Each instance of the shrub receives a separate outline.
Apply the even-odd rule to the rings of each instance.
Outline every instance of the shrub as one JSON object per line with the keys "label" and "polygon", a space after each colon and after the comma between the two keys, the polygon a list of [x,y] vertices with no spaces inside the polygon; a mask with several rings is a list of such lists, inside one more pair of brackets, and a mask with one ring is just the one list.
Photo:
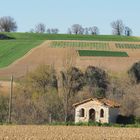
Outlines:
{"label": "shrub", "polygon": [[106,72],[103,70],[97,67],[91,66],[87,67],[87,68],[85,72],[85,77],[86,83],[89,88],[89,92],[90,92],[92,96],[97,97],[105,97],[105,91],[107,90],[109,82],[108,80],[108,76]]}
{"label": "shrub", "polygon": [[0,34],[0,40],[4,40],[13,39],[15,39],[4,34]]}
{"label": "shrub", "polygon": [[129,75],[132,81],[133,82],[138,84],[139,82],[140,84],[140,61],[138,62],[137,62],[134,64],[133,65],[129,71],[128,72]]}
{"label": "shrub", "polygon": [[136,117],[135,120],[135,124],[140,124],[140,117]]}
{"label": "shrub", "polygon": [[120,124],[125,124],[123,125],[130,124],[135,124],[135,117],[133,115],[129,116],[125,116],[119,115],[117,118],[117,123]]}
{"label": "shrub", "polygon": [[8,98],[1,95],[0,96],[0,124],[2,124],[6,122],[8,117]]}

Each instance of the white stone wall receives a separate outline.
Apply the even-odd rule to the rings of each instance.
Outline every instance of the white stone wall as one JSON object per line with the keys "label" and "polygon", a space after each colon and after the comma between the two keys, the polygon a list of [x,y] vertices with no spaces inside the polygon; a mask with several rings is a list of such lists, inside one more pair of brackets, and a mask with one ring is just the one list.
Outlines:
{"label": "white stone wall", "polygon": [[[94,109],[95,111],[95,121],[97,122],[108,123],[109,121],[109,109],[108,107],[101,104],[100,102],[96,101],[91,101],[80,105],[75,108],[75,123],[82,122],[88,122],[89,120],[89,111],[90,109]],[[79,111],[83,108],[85,111],[84,117],[80,117],[80,115],[79,117],[80,113]],[[102,108],[104,111],[104,117],[102,118],[100,118],[100,112]]]}

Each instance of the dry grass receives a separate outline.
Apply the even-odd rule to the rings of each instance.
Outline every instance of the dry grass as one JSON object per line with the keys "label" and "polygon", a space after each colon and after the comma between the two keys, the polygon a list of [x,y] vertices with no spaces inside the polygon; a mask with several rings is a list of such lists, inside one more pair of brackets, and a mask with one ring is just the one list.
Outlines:
{"label": "dry grass", "polygon": [[[10,92],[10,83],[11,85],[10,81],[0,81],[0,94],[5,95],[3,96],[7,96]],[[14,89],[15,91],[16,87],[16,83],[13,83]]]}
{"label": "dry grass", "polygon": [[85,127],[71,126],[67,126],[69,127],[63,126],[0,126],[0,140],[140,140],[140,129],[130,128],[124,128],[98,127],[89,127],[83,126]]}

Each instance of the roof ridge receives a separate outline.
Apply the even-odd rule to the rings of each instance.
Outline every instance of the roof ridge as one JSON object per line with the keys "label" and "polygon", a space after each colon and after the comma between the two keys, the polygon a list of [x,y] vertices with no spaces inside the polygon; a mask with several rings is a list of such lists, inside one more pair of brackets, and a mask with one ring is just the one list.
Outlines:
{"label": "roof ridge", "polygon": [[92,101],[96,100],[105,105],[111,107],[116,108],[120,107],[120,104],[113,100],[112,100],[105,98],[95,98],[91,97],[91,98],[86,99],[80,102],[74,104],[71,106],[75,107],[88,102],[91,101]]}

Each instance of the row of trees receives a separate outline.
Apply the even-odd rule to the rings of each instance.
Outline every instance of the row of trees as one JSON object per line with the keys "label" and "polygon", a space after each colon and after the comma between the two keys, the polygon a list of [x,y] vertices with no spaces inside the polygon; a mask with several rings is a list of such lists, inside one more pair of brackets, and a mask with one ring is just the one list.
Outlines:
{"label": "row of trees", "polygon": [[[140,62],[133,65],[129,72],[130,77],[118,79],[110,76],[102,69],[92,66],[87,67],[83,73],[79,68],[75,67],[69,67],[63,70],[59,73],[56,72],[53,66],[42,65],[38,67],[35,71],[29,72],[26,76],[21,79],[18,79],[18,86],[14,92],[12,108],[12,122],[20,124],[41,124],[51,122],[69,121],[73,121],[74,117],[74,109],[72,106],[73,103],[78,102],[85,99],[93,97],[104,97],[108,98],[113,99],[121,103],[121,114],[127,116],[133,115],[139,117],[140,117],[140,108],[139,104],[140,100],[140,94],[139,96],[140,87],[139,82],[140,84],[139,75],[140,71],[139,66],[140,66]],[[5,96],[0,96],[0,121],[7,121],[8,111],[8,98]]]}
{"label": "row of trees", "polygon": [[[85,35],[89,34],[94,35],[98,35],[99,33],[99,28],[96,26],[91,27],[87,28],[88,27],[84,28],[80,25],[79,24],[75,24],[70,28],[68,28],[68,34],[87,34]],[[115,20],[117,21],[113,21],[111,24],[112,29],[113,29],[112,31],[114,35],[120,35],[131,36],[132,34],[132,29],[131,29],[127,26],[124,25],[122,20]]]}
{"label": "row of trees", "polygon": [[74,24],[74,26],[73,24],[71,28],[68,28],[68,34],[84,34],[88,35],[89,34],[94,35],[98,35],[99,33],[99,28],[96,26],[83,28],[82,26],[78,24]]}
{"label": "row of trees", "polygon": [[[72,25],[70,29],[69,27],[67,33],[70,34],[84,34],[88,35],[89,34],[94,35],[98,35],[99,33],[99,28],[96,26],[83,28],[82,26],[78,24],[73,24],[75,25]],[[17,31],[17,24],[13,17],[8,16],[6,17],[1,17],[0,20],[0,31],[3,32],[13,32]],[[132,29],[129,27],[124,25],[122,20],[116,20],[111,23],[111,26],[113,30],[113,34],[116,35],[122,35],[131,36],[132,34]],[[50,28],[46,29],[46,25],[42,23],[38,23],[40,24],[35,25],[35,28],[33,28],[29,31],[31,32],[40,33],[45,33],[45,32],[49,34],[57,34],[59,33],[59,29],[57,28]]]}
{"label": "row of trees", "polygon": [[[89,35],[98,35],[99,33],[99,28],[96,26],[91,27],[87,27],[83,28],[80,24],[74,24],[69,28],[68,29],[67,33],[70,34],[77,34],[75,35],[79,34],[83,35],[83,34],[87,35],[91,34]],[[131,29],[127,26],[124,25],[122,20],[118,20],[113,22],[112,21],[111,26],[113,30],[112,31],[114,35],[120,35],[131,36],[132,34],[132,29]],[[49,27],[47,30],[45,24],[41,23],[40,23],[36,25],[35,28],[36,29],[31,29],[31,32],[41,33],[45,33],[45,32],[49,34],[57,34],[59,33],[59,29],[55,28],[50,29]]]}
{"label": "row of trees", "polygon": [[[6,17],[1,17],[0,20],[0,32],[16,32],[18,28],[16,21],[14,20],[15,19],[9,16],[4,16]],[[50,28],[46,29],[46,25],[42,23],[38,23],[40,24],[35,25],[35,28],[30,30],[30,32],[40,33],[44,33],[47,32],[49,34],[56,34],[60,31],[56,28]]]}
{"label": "row of trees", "polygon": [[121,35],[125,34],[127,36],[131,36],[132,34],[132,29],[127,26],[124,25],[122,20],[118,20],[111,23],[111,25],[113,30],[113,34],[116,35]]}
{"label": "row of trees", "polygon": [[35,25],[35,28],[30,30],[30,32],[35,33],[33,32],[38,33],[43,33],[54,34],[58,34],[59,33],[59,29],[57,28],[50,28],[46,29],[46,25],[42,23],[38,23],[40,24]]}
{"label": "row of trees", "polygon": [[[75,35],[79,34],[83,35],[83,34],[87,35],[91,34],[89,35],[98,35],[99,33],[99,28],[96,26],[83,28],[80,24],[73,24],[70,29],[69,27],[67,33],[70,34],[77,34]],[[114,35],[120,35],[131,36],[132,34],[132,29],[127,26],[124,25],[122,20],[118,20],[113,22],[112,21],[111,26],[113,30],[112,31]],[[38,23],[35,27],[35,29],[32,29],[31,32],[43,33],[47,32],[45,33],[51,34],[55,34],[59,33],[59,29],[56,28],[52,29],[48,28],[46,31],[46,27],[45,24],[41,23],[39,25]]]}

